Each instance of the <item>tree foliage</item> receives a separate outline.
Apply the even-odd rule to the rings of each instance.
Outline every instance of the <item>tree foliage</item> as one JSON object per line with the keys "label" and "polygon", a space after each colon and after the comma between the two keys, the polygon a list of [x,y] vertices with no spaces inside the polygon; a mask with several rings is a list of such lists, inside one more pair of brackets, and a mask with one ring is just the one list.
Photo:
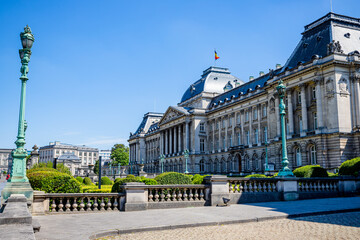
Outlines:
{"label": "tree foliage", "polygon": [[129,164],[129,147],[127,147],[123,144],[115,144],[111,151],[111,159],[113,160],[113,164],[117,164],[120,163],[122,167]]}
{"label": "tree foliage", "polygon": [[[34,169],[43,168],[53,168],[53,163],[50,161],[46,163],[41,163],[35,164],[32,168],[31,166],[30,170]],[[59,163],[56,166],[56,170],[60,172],[65,173],[71,175],[72,175],[69,168],[64,165],[65,164]]]}
{"label": "tree foliage", "polygon": [[94,172],[95,174],[99,174],[99,161],[98,159],[95,163],[94,168]]}

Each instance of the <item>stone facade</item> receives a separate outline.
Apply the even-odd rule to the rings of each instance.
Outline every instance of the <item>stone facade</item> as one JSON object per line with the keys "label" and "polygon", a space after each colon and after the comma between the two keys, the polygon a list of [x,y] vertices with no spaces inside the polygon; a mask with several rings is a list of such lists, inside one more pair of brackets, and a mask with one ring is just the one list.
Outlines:
{"label": "stone facade", "polygon": [[65,154],[72,154],[80,159],[80,166],[79,168],[76,160],[75,162],[74,171],[76,171],[76,174],[82,176],[86,175],[89,171],[89,165],[94,165],[99,156],[99,152],[97,148],[93,148],[84,146],[79,146],[68,144],[61,143],[56,141],[57,142],[52,142],[47,146],[40,147],[39,152],[40,156],[39,158],[39,162],[49,162],[49,161],[53,162],[54,158],[58,158]]}
{"label": "stone facade", "polygon": [[129,137],[131,167],[143,160],[146,172],[161,172],[161,165],[159,159],[161,154],[165,154],[164,171],[184,171],[185,166],[183,153],[186,148],[190,151],[188,166],[190,173],[263,173],[266,156],[271,167],[277,171],[281,166],[281,135],[279,109],[279,99],[276,92],[276,87],[281,79],[286,87],[286,117],[287,147],[290,169],[309,164],[318,164],[330,170],[337,168],[343,161],[359,156],[360,116],[360,19],[330,13],[306,26],[299,44],[283,67],[277,64],[275,69],[266,73],[260,72],[260,77],[252,78],[246,83],[231,75],[227,68],[211,67],[205,70],[201,78],[189,87],[177,106],[170,106],[164,114],[147,113],[137,131]]}
{"label": "stone facade", "polygon": [[12,157],[11,153],[13,149],[0,149],[0,174],[4,172],[5,170],[8,173],[12,172],[11,171],[12,161]]}

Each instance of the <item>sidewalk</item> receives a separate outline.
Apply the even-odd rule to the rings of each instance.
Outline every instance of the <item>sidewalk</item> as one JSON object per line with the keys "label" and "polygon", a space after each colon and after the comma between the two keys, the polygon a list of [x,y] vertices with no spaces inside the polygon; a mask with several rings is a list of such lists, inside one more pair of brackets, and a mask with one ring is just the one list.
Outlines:
{"label": "sidewalk", "polygon": [[72,214],[62,214],[39,216],[33,216],[41,223],[41,231],[35,234],[36,239],[89,239],[90,235],[99,237],[109,235],[115,235],[119,233],[176,228],[198,226],[247,222],[251,222],[272,219],[312,215],[319,214],[360,210],[360,197],[352,197],[350,198],[335,198],[304,200],[287,202],[271,202],[251,204],[244,204],[232,205],[228,207],[202,207],[192,208],[170,209],[152,210],[133,212],[115,212]]}

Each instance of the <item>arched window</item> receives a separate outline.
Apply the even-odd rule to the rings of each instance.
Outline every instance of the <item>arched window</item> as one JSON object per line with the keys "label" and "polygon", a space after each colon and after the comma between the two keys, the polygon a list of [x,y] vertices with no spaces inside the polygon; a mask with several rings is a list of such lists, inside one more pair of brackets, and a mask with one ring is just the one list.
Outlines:
{"label": "arched window", "polygon": [[250,169],[250,160],[248,156],[246,154],[245,159],[245,168],[248,172]]}
{"label": "arched window", "polygon": [[295,154],[296,164],[297,166],[301,166],[302,164],[302,162],[301,151],[299,147],[296,147],[295,150]]}
{"label": "arched window", "polygon": [[183,173],[184,172],[183,169],[183,163],[181,159],[179,161],[179,172]]}
{"label": "arched window", "polygon": [[174,163],[174,172],[178,172],[178,164],[176,160]]}
{"label": "arched window", "polygon": [[209,166],[208,171],[211,173],[215,172],[214,171],[214,165],[211,159],[209,162]]}
{"label": "arched window", "polygon": [[256,154],[254,154],[252,158],[252,168],[255,172],[256,171],[259,169],[259,163],[258,158]]}
{"label": "arched window", "polygon": [[200,171],[201,173],[205,171],[204,160],[202,160],[204,159],[200,160]]}
{"label": "arched window", "polygon": [[313,165],[317,164],[316,148],[313,144],[310,148],[310,163]]}
{"label": "arched window", "polygon": [[227,163],[227,171],[230,172],[232,171],[231,160],[231,158],[228,158]]}
{"label": "arched window", "polygon": [[225,159],[222,159],[222,163],[221,161],[222,165],[222,169],[221,169],[223,173],[227,172],[226,163]]}

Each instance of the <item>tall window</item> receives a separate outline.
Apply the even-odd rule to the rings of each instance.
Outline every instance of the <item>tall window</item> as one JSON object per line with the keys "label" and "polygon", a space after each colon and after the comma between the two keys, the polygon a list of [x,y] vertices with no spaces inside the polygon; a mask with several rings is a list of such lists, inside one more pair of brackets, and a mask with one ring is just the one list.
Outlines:
{"label": "tall window", "polygon": [[313,165],[317,164],[316,149],[316,148],[314,145],[310,147],[310,161],[312,165]]}
{"label": "tall window", "polygon": [[301,92],[299,91],[297,91],[297,94],[298,104],[301,104]]}
{"label": "tall window", "polygon": [[232,147],[233,146],[232,139],[232,134],[230,134],[229,137],[229,147]]}
{"label": "tall window", "polygon": [[210,133],[213,129],[212,128],[212,124],[209,124],[208,128],[209,126],[209,128]]}
{"label": "tall window", "polygon": [[200,131],[203,132],[205,131],[205,127],[204,123],[200,123]]}
{"label": "tall window", "polygon": [[201,161],[200,159],[200,172],[204,172],[205,170],[205,166],[203,158]]}
{"label": "tall window", "polygon": [[248,122],[249,120],[249,111],[246,111],[245,116],[245,121]]}
{"label": "tall window", "polygon": [[229,120],[228,126],[231,127],[232,125],[233,117],[231,116],[230,115]]}
{"label": "tall window", "polygon": [[268,134],[267,127],[264,127],[264,140],[266,144],[268,140],[268,135],[267,137]]}
{"label": "tall window", "polygon": [[301,166],[302,165],[301,152],[299,147],[298,146],[295,150],[296,156],[296,162],[297,166]]}
{"label": "tall window", "polygon": [[226,139],[224,135],[223,140],[223,149],[227,148],[226,147]]}
{"label": "tall window", "polygon": [[299,116],[298,118],[299,122],[299,132],[301,133],[303,130],[302,117],[303,116]]}
{"label": "tall window", "polygon": [[237,136],[238,145],[241,145],[241,133],[239,132]]}
{"label": "tall window", "polygon": [[219,149],[219,139],[217,137],[216,142],[216,149]]}
{"label": "tall window", "polygon": [[265,117],[267,116],[267,109],[266,105],[263,105],[262,111],[263,109],[262,113],[262,116]]}
{"label": "tall window", "polygon": [[257,140],[259,140],[258,135],[258,129],[256,128],[254,132],[255,132],[255,144],[258,144],[259,141]]}
{"label": "tall window", "polygon": [[238,125],[239,123],[240,125],[240,114],[241,113],[237,114],[237,120],[236,120]]}
{"label": "tall window", "polygon": [[312,88],[312,97],[315,101],[316,97],[316,88],[314,85]]}
{"label": "tall window", "polygon": [[225,126],[226,122],[225,124],[225,119],[223,119],[222,122],[222,128],[225,128]]}
{"label": "tall window", "polygon": [[220,129],[219,128],[219,121],[216,121],[216,130]]}
{"label": "tall window", "polygon": [[314,112],[313,115],[314,126],[314,130],[318,128],[317,117],[317,112]]}
{"label": "tall window", "polygon": [[205,150],[205,139],[200,139],[200,152],[202,152],[202,154]]}
{"label": "tall window", "polygon": [[253,116],[254,120],[257,120],[257,116],[258,116],[257,112],[257,108],[255,107],[253,112]]}
{"label": "tall window", "polygon": [[246,133],[247,143],[247,145],[250,145],[250,133],[248,130]]}

